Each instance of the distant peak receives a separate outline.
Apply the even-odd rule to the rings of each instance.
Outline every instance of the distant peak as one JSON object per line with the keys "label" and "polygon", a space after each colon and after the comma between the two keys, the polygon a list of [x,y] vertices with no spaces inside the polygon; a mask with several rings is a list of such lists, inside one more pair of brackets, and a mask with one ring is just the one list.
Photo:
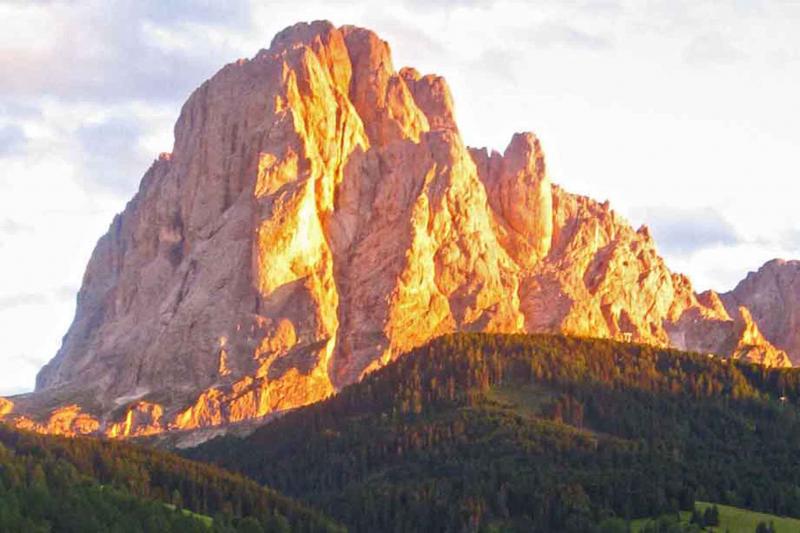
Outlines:
{"label": "distant peak", "polygon": [[765,270],[776,269],[780,269],[790,267],[800,268],[800,260],[789,260],[781,258],[775,258],[768,261],[762,265],[759,269],[759,271]]}

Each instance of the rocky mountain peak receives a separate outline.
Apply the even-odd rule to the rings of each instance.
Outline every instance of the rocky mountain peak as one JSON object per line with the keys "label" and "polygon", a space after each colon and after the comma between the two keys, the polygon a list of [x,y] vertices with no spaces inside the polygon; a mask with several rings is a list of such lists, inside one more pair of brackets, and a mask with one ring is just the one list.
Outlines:
{"label": "rocky mountain peak", "polygon": [[751,272],[731,291],[720,296],[727,310],[740,307],[746,308],[764,336],[770,343],[787,352],[795,364],[800,363],[800,261],[794,260],[775,259],[766,263],[755,272]]}
{"label": "rocky mountain peak", "polygon": [[770,343],[772,328],[759,329],[761,312],[729,311],[738,296],[696,296],[688,279],[667,269],[646,229],[635,230],[607,204],[569,193],[549,182],[542,145],[532,133],[515,134],[503,153],[467,148],[461,141],[449,88],[442,78],[407,68],[395,72],[389,46],[370,30],[315,21],[288,27],[252,59],[228,64],[190,96],[177,119],[173,152],[155,161],[142,180],[139,191],[98,242],[84,276],[75,318],[58,353],[39,373],[36,392],[0,403],[0,413],[22,427],[62,433],[97,433],[118,437],[215,426],[258,419],[321,399],[437,335],[458,330],[498,332],[562,332],[698,350],[774,364],[788,364]]}

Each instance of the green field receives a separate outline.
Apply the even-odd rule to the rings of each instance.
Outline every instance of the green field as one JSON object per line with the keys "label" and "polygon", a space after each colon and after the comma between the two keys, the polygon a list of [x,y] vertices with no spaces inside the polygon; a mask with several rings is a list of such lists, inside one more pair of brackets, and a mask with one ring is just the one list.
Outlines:
{"label": "green field", "polygon": [[500,405],[513,409],[520,415],[530,417],[539,417],[543,416],[545,410],[553,401],[559,395],[542,384],[529,384],[520,386],[499,385],[490,388],[487,392],[487,399],[496,402]]}
{"label": "green field", "polygon": [[[782,517],[724,505],[716,504],[720,514],[720,525],[716,527],[705,529],[709,531],[723,533],[727,531],[731,533],[754,533],[757,526],[760,522],[768,523],[772,522],[777,533],[791,533],[800,532],[800,519]],[[633,521],[631,531],[638,532],[651,520],[644,519]],[[696,507],[701,513],[713,504],[706,502],[697,502]],[[688,524],[691,514],[687,512],[681,512],[682,523]]]}
{"label": "green field", "polygon": [[[199,520],[209,528],[213,527],[213,518],[209,516],[192,512],[192,511],[185,509],[181,509],[181,511],[184,515],[192,517]],[[172,510],[176,509],[175,505],[171,504],[163,504],[168,508]]]}

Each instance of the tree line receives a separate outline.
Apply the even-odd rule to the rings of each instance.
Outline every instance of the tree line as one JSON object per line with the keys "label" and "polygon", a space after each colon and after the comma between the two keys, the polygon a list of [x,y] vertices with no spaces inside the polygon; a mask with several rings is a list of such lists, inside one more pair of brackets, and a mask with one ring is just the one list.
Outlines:
{"label": "tree line", "polygon": [[318,507],[356,531],[493,531],[600,531],[602,523],[692,510],[696,498],[785,515],[800,516],[800,428],[797,405],[800,394],[800,372],[792,369],[772,369],[656,347],[559,336],[470,334],[454,334],[434,340],[324,402],[295,411],[263,427],[247,438],[221,437],[187,453],[190,457],[217,462]]}
{"label": "tree line", "polygon": [[280,532],[293,531],[316,532],[343,531],[342,527],[321,513],[239,475],[227,472],[217,467],[194,462],[166,452],[121,442],[82,437],[70,438],[36,434],[0,425],[0,531],[151,531],[155,532],[186,531],[271,531]]}

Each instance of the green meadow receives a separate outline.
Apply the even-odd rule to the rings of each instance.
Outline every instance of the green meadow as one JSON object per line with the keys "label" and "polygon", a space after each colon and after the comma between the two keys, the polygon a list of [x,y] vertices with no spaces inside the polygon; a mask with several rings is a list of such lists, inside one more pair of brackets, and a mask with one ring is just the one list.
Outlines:
{"label": "green meadow", "polygon": [[[706,528],[706,531],[717,533],[754,533],[759,523],[773,524],[776,533],[791,533],[800,532],[800,519],[791,518],[762,513],[725,505],[716,504],[719,511],[720,525],[712,528]],[[632,531],[639,533],[651,519],[640,519],[632,522]],[[701,514],[713,503],[697,501],[696,506]],[[691,516],[690,512],[681,512],[681,522],[688,525]]]}

